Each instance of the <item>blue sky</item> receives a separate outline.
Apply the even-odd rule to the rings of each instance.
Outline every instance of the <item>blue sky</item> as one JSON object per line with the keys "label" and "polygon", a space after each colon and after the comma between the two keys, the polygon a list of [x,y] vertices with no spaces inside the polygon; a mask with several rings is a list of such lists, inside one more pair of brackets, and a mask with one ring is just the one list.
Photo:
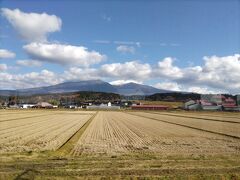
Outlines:
{"label": "blue sky", "polygon": [[[89,72],[89,69],[96,71],[92,78],[91,71],[89,79],[96,77],[114,83],[134,81],[155,86],[161,88],[169,88],[183,90],[217,91],[236,92],[240,85],[232,89],[223,87],[234,81],[231,79],[227,80],[226,77],[220,77],[223,71],[216,73],[219,68],[208,74],[205,73],[208,66],[207,62],[223,64],[230,55],[234,59],[230,61],[229,67],[224,70],[226,72],[230,69],[239,66],[237,59],[239,54],[240,46],[240,2],[237,0],[206,0],[198,1],[194,0],[150,1],[84,1],[68,0],[36,1],[24,0],[20,1],[14,0],[12,1],[2,0],[0,6],[11,11],[18,9],[20,12],[28,14],[33,13],[40,15],[45,12],[49,16],[54,15],[61,20],[61,24],[56,31],[46,30],[45,36],[47,40],[43,41],[30,40],[25,38],[19,31],[19,27],[23,31],[33,31],[34,29],[22,27],[25,24],[34,23],[34,21],[21,23],[16,26],[18,19],[11,23],[8,15],[3,13],[3,8],[0,20],[0,33],[1,37],[0,48],[15,53],[15,58],[0,58],[0,64],[8,65],[2,73],[9,74],[23,76],[33,72],[40,73],[43,69],[51,72],[59,78],[59,82],[69,80],[82,80],[82,78],[67,78],[59,77],[59,74],[70,73],[70,69],[84,73]],[[105,57],[95,63],[83,67],[80,63],[60,63],[44,58],[40,55],[37,56],[27,51],[22,47],[32,43],[38,43],[56,45],[70,45],[76,47],[86,47],[88,53],[94,51]],[[191,70],[198,67],[202,68],[196,76],[196,80],[190,81],[186,80],[188,68],[192,68]],[[18,60],[32,61],[32,60],[41,62],[42,66],[19,66]],[[119,74],[112,74],[107,70],[101,67],[105,65],[109,68],[111,64],[115,64],[116,72],[120,71]],[[142,71],[150,69],[151,72],[143,72],[139,74],[139,78],[129,72],[133,67],[133,74],[139,68],[139,64]],[[7,83],[0,80],[0,85],[9,88],[19,88],[10,84],[14,81]],[[219,78],[201,80],[200,76],[211,76],[214,74]],[[126,76],[122,74],[124,69],[129,67],[125,62],[137,62],[129,65],[130,70],[126,70]],[[223,86],[218,86],[216,80],[223,80]],[[55,83],[57,82],[41,82],[46,85]],[[165,62],[161,67],[159,67],[159,62]],[[20,86],[27,86],[27,84],[19,83]],[[43,23],[41,27],[51,25]],[[213,80],[217,85],[211,85]],[[238,63],[233,67],[232,62]],[[209,60],[202,60],[205,56]],[[140,65],[150,66],[145,68]],[[34,86],[41,85],[37,82]],[[16,18],[15,13],[12,18]],[[84,61],[89,61],[85,57]],[[165,59],[170,57],[170,61]],[[211,64],[211,68],[216,66]],[[166,69],[167,73],[163,73]]]}

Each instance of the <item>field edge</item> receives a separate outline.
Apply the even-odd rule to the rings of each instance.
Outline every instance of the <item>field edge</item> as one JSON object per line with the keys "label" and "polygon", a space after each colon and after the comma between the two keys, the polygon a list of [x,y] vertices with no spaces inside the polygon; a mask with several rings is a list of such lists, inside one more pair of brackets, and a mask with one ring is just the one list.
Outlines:
{"label": "field edge", "polygon": [[72,151],[77,142],[82,135],[90,124],[95,117],[98,113],[97,111],[92,117],[90,117],[84,125],[75,133],[60,147],[55,151],[53,153],[54,156],[66,156],[70,155],[70,154]]}

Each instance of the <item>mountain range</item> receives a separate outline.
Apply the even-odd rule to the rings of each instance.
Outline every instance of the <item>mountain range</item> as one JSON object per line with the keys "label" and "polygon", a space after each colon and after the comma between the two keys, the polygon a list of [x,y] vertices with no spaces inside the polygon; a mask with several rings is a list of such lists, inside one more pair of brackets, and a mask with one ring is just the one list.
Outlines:
{"label": "mountain range", "polygon": [[89,81],[68,82],[66,82],[50,86],[33,88],[24,89],[10,90],[0,90],[0,96],[5,96],[16,95],[21,96],[28,95],[45,94],[62,93],[73,92],[84,91],[103,92],[116,93],[122,95],[128,96],[135,95],[149,95],[157,93],[164,93],[173,92],[168,90],[158,89],[148,85],[139,84],[135,83],[130,83],[119,85],[111,85],[110,83],[102,81],[103,80],[87,80]]}

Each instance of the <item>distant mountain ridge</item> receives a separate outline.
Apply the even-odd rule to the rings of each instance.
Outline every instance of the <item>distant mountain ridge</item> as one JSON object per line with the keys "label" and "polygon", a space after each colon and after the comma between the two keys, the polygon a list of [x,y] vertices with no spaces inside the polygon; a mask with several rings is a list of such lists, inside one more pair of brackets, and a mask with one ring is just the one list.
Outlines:
{"label": "distant mountain ridge", "polygon": [[163,93],[172,92],[172,91],[160,89],[155,88],[151,86],[134,83],[130,83],[119,85],[111,85],[110,83],[102,81],[103,80],[89,80],[89,81],[67,82],[62,83],[50,86],[33,88],[24,89],[10,90],[0,90],[0,95],[3,96],[17,95],[21,96],[26,95],[47,94],[60,93],[74,92],[85,91],[101,92],[116,93],[122,95],[130,96],[131,95],[149,95],[157,93]]}
{"label": "distant mountain ridge", "polygon": [[155,88],[151,86],[145,85],[134,83],[126,83],[128,84],[119,85],[115,85],[115,88],[117,88],[119,94],[124,95],[149,95],[157,93],[163,93],[172,92],[172,91],[160,89]]}

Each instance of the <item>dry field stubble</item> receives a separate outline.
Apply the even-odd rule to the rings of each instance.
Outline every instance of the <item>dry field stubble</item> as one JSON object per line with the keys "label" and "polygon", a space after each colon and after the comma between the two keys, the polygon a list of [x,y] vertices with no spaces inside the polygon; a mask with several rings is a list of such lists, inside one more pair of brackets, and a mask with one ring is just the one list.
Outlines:
{"label": "dry field stubble", "polygon": [[129,114],[135,115],[141,117],[152,118],[150,119],[158,120],[163,122],[185,126],[196,129],[212,132],[218,134],[222,134],[226,136],[235,137],[238,141],[240,138],[240,123],[224,122],[222,122],[216,119],[215,120],[205,119],[190,118],[175,116],[168,115],[156,113],[142,112],[132,112]]}
{"label": "dry field stubble", "polygon": [[[96,112],[88,111],[52,111],[44,110],[34,111],[0,111],[0,179],[64,179],[75,178],[77,179],[82,177],[90,179],[111,178],[140,178],[191,179],[215,178],[222,179],[236,179],[240,177],[239,139],[228,137],[181,126],[158,121],[150,118],[142,117],[121,112],[100,112],[95,116]],[[25,153],[23,151],[40,151],[42,152]],[[54,150],[52,151],[42,151],[43,150]]]}
{"label": "dry field stubble", "polygon": [[150,113],[156,114],[167,115],[177,117],[195,118],[196,119],[209,120],[218,121],[227,122],[240,123],[240,113],[227,114],[225,113],[219,112],[218,114],[214,114],[213,112],[206,113],[200,112],[159,112],[155,111]]}
{"label": "dry field stubble", "polygon": [[[156,114],[142,113],[138,112],[133,114],[141,115],[146,117],[142,117],[120,112],[99,112],[92,122],[83,134],[73,151],[73,155],[90,154],[96,154],[100,153],[107,154],[136,153],[148,152],[153,153],[160,153],[165,155],[172,154],[190,154],[194,153],[201,154],[219,154],[238,153],[240,149],[239,139],[235,139],[228,137],[203,131],[168,123],[162,122],[147,118],[147,116],[151,117],[160,116]],[[228,128],[233,128],[233,133],[236,133],[233,127],[226,127]],[[223,129],[226,128],[224,125]]]}
{"label": "dry field stubble", "polygon": [[78,113],[66,114],[63,112],[45,112],[45,114],[36,112],[31,115],[27,113],[20,114],[18,115],[9,113],[8,117],[1,116],[0,125],[0,152],[12,152],[33,151],[56,150],[63,144],[76,132],[85,124],[92,115],[88,113]]}

